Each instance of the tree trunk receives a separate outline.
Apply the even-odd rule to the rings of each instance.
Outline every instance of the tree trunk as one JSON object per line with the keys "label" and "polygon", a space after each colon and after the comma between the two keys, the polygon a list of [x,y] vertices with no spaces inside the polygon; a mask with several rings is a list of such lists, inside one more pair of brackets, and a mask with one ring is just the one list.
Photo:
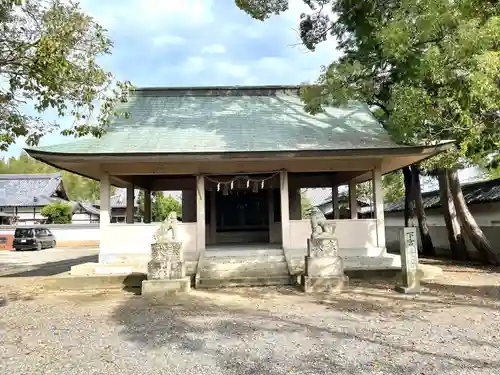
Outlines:
{"label": "tree trunk", "polygon": [[465,261],[470,259],[462,233],[461,227],[457,217],[456,210],[450,190],[448,180],[448,170],[439,170],[438,174],[440,197],[441,204],[448,235],[452,259]]}
{"label": "tree trunk", "polygon": [[500,265],[500,254],[494,251],[490,243],[476,222],[473,216],[470,212],[468,208],[461,189],[457,171],[453,170],[448,172],[448,178],[450,189],[457,212],[457,215],[467,235],[480,254],[484,261],[494,265]]}
{"label": "tree trunk", "polygon": [[410,168],[412,176],[413,186],[413,191],[416,211],[421,240],[422,248],[422,253],[427,256],[435,256],[436,254],[430,234],[426,219],[425,209],[422,197],[420,181],[420,169],[418,165],[412,165]]}
{"label": "tree trunk", "polygon": [[413,191],[414,183],[413,185],[412,173],[409,167],[404,167],[403,170],[404,181],[405,191],[405,200],[404,221],[405,227],[415,227],[417,223],[416,224],[415,207],[415,201]]}

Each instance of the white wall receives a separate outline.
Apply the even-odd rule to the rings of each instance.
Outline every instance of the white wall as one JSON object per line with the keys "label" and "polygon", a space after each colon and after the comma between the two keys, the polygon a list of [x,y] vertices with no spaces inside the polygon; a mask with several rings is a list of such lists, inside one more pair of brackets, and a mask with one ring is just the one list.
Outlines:
{"label": "white wall", "polygon": [[[99,224],[54,224],[52,225],[43,225],[44,228],[49,228],[56,238],[56,242],[60,245],[70,246],[73,244],[76,246],[98,246],[100,237]],[[17,227],[23,227],[23,225],[17,226],[0,226],[0,235],[14,235],[15,229]]]}
{"label": "white wall", "polygon": [[[125,262],[129,260],[140,262],[148,261],[155,232],[159,227],[161,223],[142,224],[144,223],[136,223],[134,224],[110,224],[106,230],[106,236],[101,239],[99,259],[99,263],[116,263]],[[198,258],[198,252],[196,248],[196,223],[179,223],[177,227],[178,235],[184,246],[184,257],[188,260],[193,260]]]}
{"label": "white wall", "polygon": [[[494,203],[475,204],[470,205],[469,208],[475,219],[493,246],[500,249],[500,202],[492,202]],[[427,209],[426,212],[428,227],[435,247],[439,255],[450,256],[449,243],[444,218],[440,207],[436,209]],[[396,252],[399,247],[399,231],[404,225],[404,212],[385,212],[386,240],[388,249]],[[466,237],[466,244],[475,257],[478,258],[477,251]]]}
{"label": "white wall", "polygon": [[[8,213],[8,214],[17,215],[21,224],[32,225],[46,219],[40,212],[43,207],[18,207],[16,212],[16,207],[0,207],[1,212]],[[78,212],[73,215],[72,219],[72,223],[79,224],[86,224],[91,223],[91,215],[92,217],[92,222],[98,221],[98,216],[89,214],[84,212]]]}
{"label": "white wall", "polygon": [[[353,220],[328,220],[327,222],[336,226],[335,233],[338,240],[339,252],[341,256],[383,256],[384,252],[377,247],[376,220],[372,219],[355,219]],[[290,220],[290,241],[292,249],[307,249],[307,240],[311,234],[311,227],[310,220],[306,219],[302,220]]]}

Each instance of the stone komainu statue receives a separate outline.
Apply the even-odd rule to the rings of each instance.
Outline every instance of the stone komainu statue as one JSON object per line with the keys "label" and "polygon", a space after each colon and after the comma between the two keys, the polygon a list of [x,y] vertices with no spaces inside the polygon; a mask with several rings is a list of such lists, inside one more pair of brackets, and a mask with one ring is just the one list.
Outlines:
{"label": "stone komainu statue", "polygon": [[[170,212],[155,234],[154,239],[156,243],[174,242],[178,239],[177,232],[177,212]],[[171,236],[169,236],[169,232],[172,232]]]}
{"label": "stone komainu statue", "polygon": [[311,215],[310,219],[312,232],[312,237],[318,236],[323,234],[326,235],[334,235],[335,229],[333,225],[327,223],[326,218],[322,211],[316,207],[311,208]]}

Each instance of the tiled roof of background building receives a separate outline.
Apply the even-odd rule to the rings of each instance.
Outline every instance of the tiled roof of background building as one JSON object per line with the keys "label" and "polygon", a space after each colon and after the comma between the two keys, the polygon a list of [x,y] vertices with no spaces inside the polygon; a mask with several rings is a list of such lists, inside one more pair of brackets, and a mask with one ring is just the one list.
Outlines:
{"label": "tiled roof of background building", "polygon": [[20,207],[43,206],[52,203],[59,198],[69,200],[62,184],[62,178],[60,173],[53,173],[51,174],[0,174],[0,206],[5,207]]}
{"label": "tiled roof of background building", "polygon": [[[462,184],[462,191],[467,204],[474,204],[500,201],[500,177],[499,179]],[[425,208],[436,208],[441,207],[439,192],[439,190],[434,190],[422,194],[423,202]],[[404,198],[399,201],[394,203],[389,203],[385,205],[385,211],[391,212],[404,211]]]}

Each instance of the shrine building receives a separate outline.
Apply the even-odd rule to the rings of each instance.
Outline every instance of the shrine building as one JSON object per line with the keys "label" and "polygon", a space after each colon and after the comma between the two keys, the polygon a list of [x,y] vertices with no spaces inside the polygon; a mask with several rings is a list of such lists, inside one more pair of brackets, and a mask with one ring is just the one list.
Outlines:
{"label": "shrine building", "polygon": [[[304,188],[332,188],[334,208],[338,185],[348,184],[350,193],[350,218],[330,220],[336,227],[340,255],[344,258],[346,269],[371,269],[400,267],[400,257],[386,253],[382,175],[427,158],[448,148],[450,144],[435,146],[405,146],[396,144],[364,103],[353,103],[339,108],[327,108],[325,112],[314,116],[305,112],[299,96],[300,86],[144,88],[135,90],[128,102],[121,105],[119,110],[129,112],[131,117],[115,119],[103,138],[81,138],[65,144],[25,149],[30,156],[49,165],[100,181],[100,242],[99,265],[128,265],[142,269],[148,259],[153,235],[159,224],[150,222],[152,191],[182,191],[182,221],[177,224],[190,274],[203,270],[203,260],[221,253],[226,257],[264,254],[268,251],[277,256],[282,253],[290,274],[300,267],[311,231],[309,220],[302,217],[300,191]],[[110,186],[127,188],[127,223],[110,223]],[[373,183],[374,218],[360,219],[357,215],[356,185],[369,180]],[[134,187],[145,192],[145,223],[134,223]],[[231,272],[234,277],[238,272],[235,267]]]}

